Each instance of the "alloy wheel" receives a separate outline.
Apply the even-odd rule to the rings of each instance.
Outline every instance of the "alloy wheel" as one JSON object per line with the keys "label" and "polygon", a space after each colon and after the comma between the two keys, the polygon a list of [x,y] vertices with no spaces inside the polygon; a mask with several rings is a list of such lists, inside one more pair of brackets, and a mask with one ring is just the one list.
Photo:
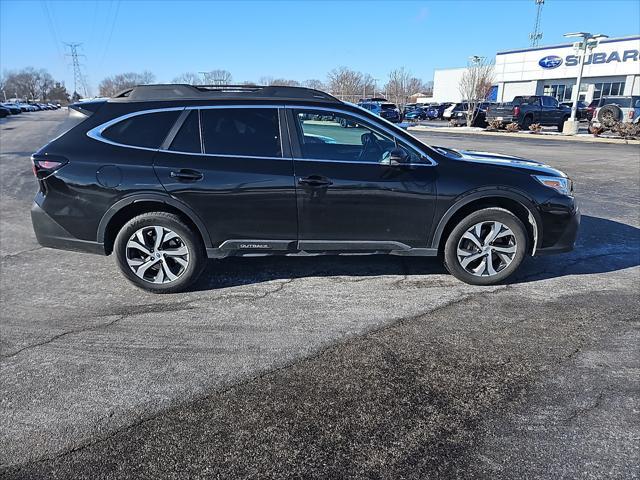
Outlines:
{"label": "alloy wheel", "polygon": [[160,226],[146,226],[137,230],[129,239],[126,245],[126,261],[133,272],[141,279],[151,283],[162,284],[173,282],[183,274],[189,265],[189,250],[181,237],[171,229]]}
{"label": "alloy wheel", "polygon": [[517,249],[517,243],[515,235],[512,230],[502,223],[495,221],[485,221],[476,224],[471,227],[463,234],[458,243],[457,250],[457,258],[460,265],[469,273],[475,276],[494,276],[509,266],[514,259]]}

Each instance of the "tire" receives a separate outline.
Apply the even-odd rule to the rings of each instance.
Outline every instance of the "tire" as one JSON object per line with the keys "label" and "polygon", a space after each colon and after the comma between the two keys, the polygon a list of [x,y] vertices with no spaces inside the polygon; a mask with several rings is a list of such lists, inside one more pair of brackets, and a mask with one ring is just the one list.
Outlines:
{"label": "tire", "polygon": [[622,111],[618,105],[612,104],[602,106],[599,110],[597,117],[601,124],[610,129],[616,122],[622,121],[623,116]]}
{"label": "tire", "polygon": [[[126,223],[117,234],[114,246],[114,252],[118,266],[126,278],[137,287],[155,293],[176,293],[184,290],[198,279],[206,264],[206,252],[199,234],[184,223],[178,215],[165,212],[149,212],[135,217]],[[156,248],[158,232],[162,234],[160,246]]]}
{"label": "tire", "polygon": [[[444,265],[450,273],[463,282],[473,285],[493,285],[503,281],[516,271],[522,262],[528,250],[528,237],[525,226],[514,214],[505,209],[494,207],[483,209],[472,213],[460,221],[453,229],[445,242],[444,253]],[[501,237],[490,240],[493,231]],[[470,231],[478,243],[472,241],[469,235]],[[480,224],[479,235],[477,229]],[[487,259],[491,259],[490,265]]]}
{"label": "tire", "polygon": [[563,132],[564,127],[564,123],[569,119],[569,116],[564,116],[562,120],[557,126],[558,132]]}
{"label": "tire", "polygon": [[532,116],[528,115],[523,119],[523,122],[521,128],[523,130],[529,130],[529,128],[533,122],[533,120]]}

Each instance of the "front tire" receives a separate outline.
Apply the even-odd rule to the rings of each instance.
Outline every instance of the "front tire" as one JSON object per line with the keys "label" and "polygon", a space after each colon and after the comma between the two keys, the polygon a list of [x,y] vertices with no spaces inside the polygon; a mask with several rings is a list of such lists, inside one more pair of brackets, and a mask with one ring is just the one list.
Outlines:
{"label": "front tire", "polygon": [[184,290],[199,277],[206,263],[206,252],[199,236],[175,214],[164,212],[149,212],[135,217],[126,223],[119,231],[114,243],[114,252],[118,266],[126,278],[137,287],[155,293],[176,293]]}
{"label": "front tire", "polygon": [[502,282],[517,270],[524,258],[528,249],[528,236],[524,225],[514,214],[505,209],[494,207],[483,209],[470,214],[458,223],[447,238],[444,249],[444,263],[449,272],[463,282],[474,285],[490,285]]}

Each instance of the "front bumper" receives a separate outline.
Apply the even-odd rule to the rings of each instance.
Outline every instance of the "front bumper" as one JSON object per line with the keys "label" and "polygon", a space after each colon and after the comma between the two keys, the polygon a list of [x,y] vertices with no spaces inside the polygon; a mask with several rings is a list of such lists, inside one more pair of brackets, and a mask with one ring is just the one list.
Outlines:
{"label": "front bumper", "polygon": [[78,239],[73,236],[65,229],[48,215],[35,201],[31,210],[32,224],[38,243],[43,246],[58,249],[106,255],[103,243],[101,243]]}
{"label": "front bumper", "polygon": [[555,197],[540,206],[539,211],[542,221],[542,238],[538,240],[539,245],[536,251],[536,255],[546,255],[569,252],[574,248],[578,233],[581,216],[580,211],[573,197]]}

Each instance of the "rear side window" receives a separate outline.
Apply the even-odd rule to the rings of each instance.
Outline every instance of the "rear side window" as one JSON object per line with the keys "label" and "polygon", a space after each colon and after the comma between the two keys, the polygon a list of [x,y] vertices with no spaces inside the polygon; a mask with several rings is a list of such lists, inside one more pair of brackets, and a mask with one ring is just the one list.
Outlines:
{"label": "rear side window", "polygon": [[122,144],[150,148],[159,148],[181,111],[166,111],[164,112],[148,113],[137,115],[121,121],[107,128],[102,134],[103,137],[111,141]]}
{"label": "rear side window", "polygon": [[180,128],[169,148],[172,151],[194,153],[201,153],[201,143],[199,119],[197,110],[192,110]]}
{"label": "rear side window", "polygon": [[200,113],[202,125],[202,131],[205,153],[211,154],[277,157],[281,157],[281,146],[277,108],[216,108],[214,109],[202,109]]}

